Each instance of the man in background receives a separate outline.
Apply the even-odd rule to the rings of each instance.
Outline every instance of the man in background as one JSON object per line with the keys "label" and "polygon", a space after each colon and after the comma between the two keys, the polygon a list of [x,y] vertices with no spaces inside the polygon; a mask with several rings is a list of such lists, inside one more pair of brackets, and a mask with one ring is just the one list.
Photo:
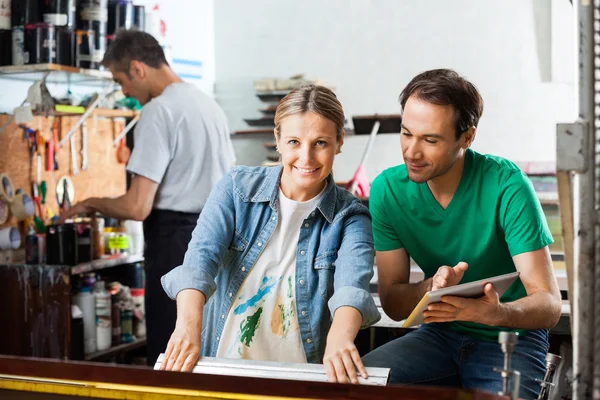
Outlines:
{"label": "man in background", "polygon": [[159,354],[165,350],[176,321],[176,304],[168,298],[161,286],[160,277],[182,263],[193,230],[203,206],[212,188],[236,161],[224,112],[217,103],[194,85],[182,81],[169,66],[159,43],[149,34],[138,31],[121,31],[107,50],[103,63],[111,72],[115,81],[120,84],[125,95],[135,98],[144,106],[134,132],[134,148],[126,168],[133,176],[130,187],[124,195],[117,198],[89,198],[77,204],[60,216],[59,223],[75,215],[98,212],[114,218],[144,221],[145,249],[145,299],[147,334],[147,362],[153,366]]}

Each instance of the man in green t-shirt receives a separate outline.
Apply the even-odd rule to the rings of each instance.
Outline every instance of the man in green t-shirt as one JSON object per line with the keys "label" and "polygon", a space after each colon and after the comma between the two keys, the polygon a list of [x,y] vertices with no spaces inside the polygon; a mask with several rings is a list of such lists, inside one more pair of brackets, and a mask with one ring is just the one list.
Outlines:
{"label": "man in green t-shirt", "polygon": [[[440,69],[425,72],[415,77],[400,94],[402,112],[401,145],[405,164],[388,169],[376,178],[371,188],[370,205],[373,221],[380,299],[386,314],[397,321],[406,318],[427,291],[519,271],[521,276],[500,298],[491,284],[486,284],[484,296],[476,299],[444,297],[441,302],[430,305],[424,313],[425,323],[412,332],[373,351],[363,358],[365,366],[391,368],[391,383],[457,386],[496,392],[502,389],[502,378],[493,368],[503,367],[503,354],[497,340],[499,331],[519,331],[519,340],[512,358],[511,367],[521,372],[521,396],[536,399],[540,386],[534,379],[542,379],[545,371],[544,359],[548,348],[548,329],[555,325],[560,317],[561,299],[552,264],[548,246],[553,241],[539,202],[529,179],[514,163],[499,157],[480,154],[470,149],[483,108],[483,101],[476,87],[452,70]],[[422,282],[409,284],[410,258],[423,270],[425,278]]]}

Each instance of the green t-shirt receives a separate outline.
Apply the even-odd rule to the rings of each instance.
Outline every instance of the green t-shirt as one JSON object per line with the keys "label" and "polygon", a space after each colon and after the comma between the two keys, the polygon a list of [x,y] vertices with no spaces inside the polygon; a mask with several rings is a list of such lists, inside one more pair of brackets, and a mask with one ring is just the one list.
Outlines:
{"label": "green t-shirt", "polygon": [[[409,180],[405,164],[389,168],[376,178],[371,188],[369,201],[373,222],[375,245],[377,251],[386,251],[404,248],[424,272],[425,278],[431,278],[442,265],[454,266],[461,261],[467,262],[469,266],[461,282],[466,283],[516,271],[512,256],[542,248],[553,242],[545,217],[530,180],[514,163],[499,157],[484,155],[467,149],[463,174],[455,194],[446,209],[442,208],[434,197],[426,183],[418,184]],[[507,329],[466,322],[451,322],[449,328],[466,333],[478,338],[495,341],[499,331]],[[510,302],[526,296],[526,291],[521,281],[517,279],[501,298],[501,302]]]}

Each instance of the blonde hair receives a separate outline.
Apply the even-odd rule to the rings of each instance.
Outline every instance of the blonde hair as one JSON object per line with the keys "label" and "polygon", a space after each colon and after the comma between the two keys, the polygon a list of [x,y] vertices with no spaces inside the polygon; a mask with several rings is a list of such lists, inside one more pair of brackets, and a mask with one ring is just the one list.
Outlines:
{"label": "blonde hair", "polygon": [[336,140],[340,141],[344,127],[345,119],[343,108],[333,91],[323,86],[315,85],[307,85],[293,90],[284,97],[277,106],[276,113],[274,118],[275,126],[275,133],[279,138],[281,133],[280,128],[281,123],[286,117],[297,114],[303,113],[308,111],[313,112],[335,123],[336,127]]}

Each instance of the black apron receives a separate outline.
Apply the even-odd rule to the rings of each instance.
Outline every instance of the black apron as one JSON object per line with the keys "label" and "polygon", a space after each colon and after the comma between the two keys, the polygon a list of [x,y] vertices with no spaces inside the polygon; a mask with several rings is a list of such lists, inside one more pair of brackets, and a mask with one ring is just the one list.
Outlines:
{"label": "black apron", "polygon": [[146,278],[145,287],[145,305],[147,336],[147,365],[154,365],[160,353],[164,353],[171,335],[175,327],[176,317],[176,302],[170,299],[163,290],[161,283],[161,277],[176,267],[182,264],[192,233],[197,223],[199,214],[154,209],[144,222],[145,249],[144,253]]}

